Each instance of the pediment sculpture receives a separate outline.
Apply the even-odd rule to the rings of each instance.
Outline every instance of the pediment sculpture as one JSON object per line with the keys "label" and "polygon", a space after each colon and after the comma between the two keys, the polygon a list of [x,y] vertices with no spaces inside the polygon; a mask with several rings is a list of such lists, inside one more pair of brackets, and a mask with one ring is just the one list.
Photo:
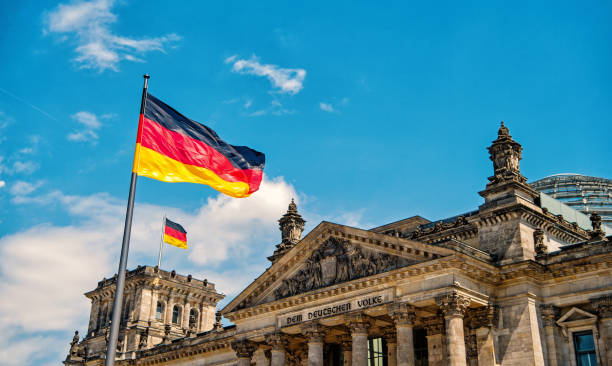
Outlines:
{"label": "pediment sculpture", "polygon": [[392,270],[413,263],[407,259],[373,251],[368,251],[350,243],[350,241],[330,237],[323,245],[315,250],[306,261],[305,267],[290,278],[283,280],[281,286],[275,290],[274,294],[276,299],[287,297],[339,283]]}

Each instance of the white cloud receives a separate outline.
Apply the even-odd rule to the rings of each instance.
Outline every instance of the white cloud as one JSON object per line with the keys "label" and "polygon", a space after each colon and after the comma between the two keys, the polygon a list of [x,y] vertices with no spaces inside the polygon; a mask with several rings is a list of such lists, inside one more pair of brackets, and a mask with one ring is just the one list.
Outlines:
{"label": "white cloud", "polygon": [[74,40],[77,46],[75,50],[77,54],[76,61],[83,68],[97,69],[101,71],[108,69],[117,71],[120,60],[137,61],[143,61],[138,57],[149,51],[165,52],[165,46],[173,43],[181,38],[175,34],[169,34],[161,37],[151,38],[134,39],[114,34],[109,27],[117,21],[117,17],[111,10],[115,2],[111,0],[94,0],[92,1],[78,1],[58,5],[57,8],[47,14],[45,31],[53,33],[66,34],[70,36],[64,38]]}
{"label": "white cloud", "polygon": [[278,116],[290,114],[294,114],[295,110],[285,108],[281,102],[277,100],[272,100],[267,108],[263,109],[257,110],[247,115],[250,117],[255,117],[270,114]]}
{"label": "white cloud", "polygon": [[335,110],[332,104],[330,103],[326,103],[320,102],[319,105],[320,109],[326,112],[330,112],[331,113],[335,112]]}
{"label": "white cloud", "polygon": [[297,94],[303,87],[303,82],[306,75],[306,70],[299,68],[293,69],[281,68],[276,65],[268,64],[261,64],[256,56],[251,57],[249,60],[243,59],[238,59],[236,55],[226,58],[225,63],[233,64],[232,71],[244,74],[248,74],[267,77],[274,87],[280,89],[280,93]]}
{"label": "white cloud", "polygon": [[[97,140],[98,138],[97,131],[102,125],[97,116],[90,112],[84,111],[80,111],[71,116],[80,124],[83,125],[83,128],[72,132],[67,135],[67,139],[71,141],[82,141]],[[104,115],[103,118],[111,118],[109,117],[104,117],[109,115]]]}
{"label": "white cloud", "polygon": [[13,196],[26,196],[38,189],[42,184],[42,181],[39,181],[33,184],[28,182],[22,181],[18,181],[11,185],[10,192]]}
{"label": "white cloud", "polygon": [[39,166],[40,165],[36,163],[31,161],[15,161],[13,164],[12,168],[12,172],[19,173],[27,174],[31,174],[37,170],[38,170]]}
{"label": "white cloud", "polygon": [[252,105],[252,101],[249,99],[247,99],[244,104],[243,106],[246,110],[247,109]]}
{"label": "white cloud", "polygon": [[6,184],[6,182],[2,180],[0,180],[0,188],[3,188]]}
{"label": "white cloud", "polygon": [[[115,272],[125,213],[125,202],[107,194],[96,194],[88,196],[70,196],[58,191],[36,196],[27,184],[22,184],[17,193],[31,193],[18,203],[38,205],[56,205],[66,211],[64,215],[70,224],[64,225],[42,224],[0,238],[0,297],[6,301],[0,301],[0,336],[11,331],[13,342],[0,342],[0,359],[17,349],[24,350],[16,364],[26,364],[41,351],[37,344],[50,345],[65,351],[75,328],[84,334],[87,326],[90,303],[82,294],[94,288],[103,277],[110,277]],[[217,289],[228,295],[234,294],[265,268],[264,256],[272,253],[280,238],[277,221],[285,211],[291,198],[298,198],[294,189],[281,178],[271,179],[264,178],[260,190],[247,199],[236,199],[221,195],[209,199],[195,212],[185,212],[177,209],[142,203],[136,204],[130,249],[129,267],[133,268],[138,264],[155,265],[161,218],[164,213],[187,228],[190,248],[186,251],[168,246],[164,250],[163,268],[176,268],[179,273],[190,272],[217,282]]]}

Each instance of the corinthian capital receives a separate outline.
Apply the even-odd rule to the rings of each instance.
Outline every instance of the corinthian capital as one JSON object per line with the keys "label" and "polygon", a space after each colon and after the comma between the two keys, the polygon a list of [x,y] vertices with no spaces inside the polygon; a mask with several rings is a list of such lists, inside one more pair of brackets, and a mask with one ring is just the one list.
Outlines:
{"label": "corinthian capital", "polygon": [[416,318],[416,308],[413,306],[406,303],[393,303],[388,306],[388,312],[390,316],[393,320],[396,326],[401,325],[413,326],[415,322]]}
{"label": "corinthian capital", "polygon": [[351,330],[351,334],[358,333],[367,333],[370,326],[370,324],[366,315],[359,313],[351,314],[345,316]]}
{"label": "corinthian capital", "polygon": [[302,332],[307,338],[309,342],[322,343],[325,336],[324,330],[320,324],[315,321],[310,322],[306,323],[302,326]]}
{"label": "corinthian capital", "polygon": [[266,343],[271,346],[272,350],[284,350],[286,347],[288,342],[284,335],[281,333],[271,333],[266,336]]}
{"label": "corinthian capital", "polygon": [[246,340],[236,340],[231,343],[231,348],[235,351],[238,358],[251,358],[256,348],[255,344],[253,342]]}
{"label": "corinthian capital", "polygon": [[605,296],[603,297],[597,298],[593,300],[592,301],[593,306],[595,307],[600,318],[612,318],[612,296]]}
{"label": "corinthian capital", "polygon": [[453,291],[436,298],[436,302],[443,312],[445,317],[463,317],[467,308],[470,303],[470,299],[454,291]]}
{"label": "corinthian capital", "polygon": [[544,327],[553,326],[555,326],[555,322],[557,317],[559,313],[559,309],[556,307],[552,305],[541,305],[540,308],[542,318]]}

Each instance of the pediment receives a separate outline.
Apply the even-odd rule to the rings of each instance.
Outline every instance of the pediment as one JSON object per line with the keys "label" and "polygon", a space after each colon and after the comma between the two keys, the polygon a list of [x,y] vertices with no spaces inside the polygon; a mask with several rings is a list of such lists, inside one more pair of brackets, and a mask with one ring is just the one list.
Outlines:
{"label": "pediment", "polygon": [[594,322],[597,320],[597,316],[588,312],[583,310],[576,307],[574,307],[563,315],[557,322],[560,326],[567,326],[568,324],[581,323],[585,323]]}
{"label": "pediment", "polygon": [[288,252],[277,261],[223,309],[222,313],[227,314],[241,309],[292,297],[298,295],[394,270],[399,268],[453,254],[450,250],[387,235],[331,223],[323,222],[314,229]]}

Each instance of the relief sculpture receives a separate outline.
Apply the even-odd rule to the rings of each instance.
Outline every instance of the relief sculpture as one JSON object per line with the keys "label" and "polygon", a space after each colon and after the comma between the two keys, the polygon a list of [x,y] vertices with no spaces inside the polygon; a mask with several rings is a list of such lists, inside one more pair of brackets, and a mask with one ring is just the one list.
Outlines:
{"label": "relief sculpture", "polygon": [[351,280],[384,272],[409,264],[408,260],[384,253],[372,252],[367,252],[345,240],[330,237],[320,248],[316,249],[306,261],[305,267],[296,273],[293,277],[284,280],[279,288],[274,291],[276,299],[292,296],[296,294]]}

